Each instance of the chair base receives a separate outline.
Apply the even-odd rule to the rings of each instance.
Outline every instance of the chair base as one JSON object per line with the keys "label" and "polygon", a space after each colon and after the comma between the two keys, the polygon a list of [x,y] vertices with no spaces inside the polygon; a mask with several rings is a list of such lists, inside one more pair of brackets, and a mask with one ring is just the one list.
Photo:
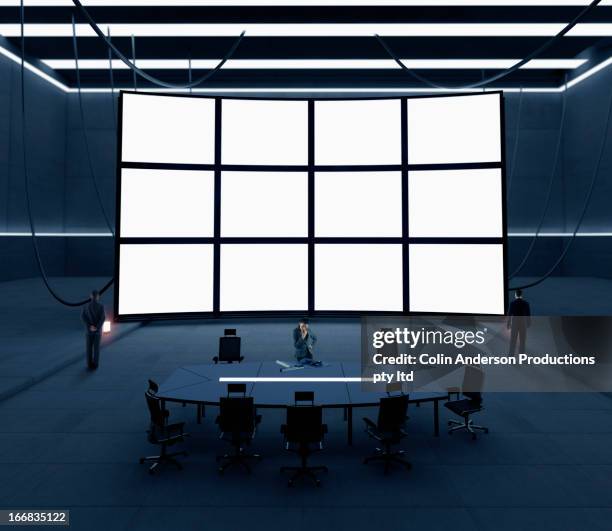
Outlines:
{"label": "chair base", "polygon": [[288,479],[288,486],[293,486],[296,480],[302,478],[308,478],[312,479],[316,486],[319,487],[321,483],[317,476],[316,477],[316,472],[323,472],[327,473],[329,469],[325,466],[304,466],[284,466],[280,468],[281,473],[288,472],[293,472],[292,476]]}
{"label": "chair base", "polygon": [[220,474],[224,473],[226,469],[234,465],[239,464],[250,474],[252,471],[248,461],[251,459],[261,460],[261,455],[257,454],[249,454],[245,453],[243,448],[239,448],[236,453],[220,455],[216,457],[217,462],[224,462],[218,469]]}
{"label": "chair base", "polygon": [[385,464],[385,475],[389,470],[391,464],[396,464],[404,466],[409,471],[412,467],[411,463],[401,457],[406,453],[402,450],[391,452],[387,449],[376,448],[377,453],[364,459],[363,463],[366,464],[377,461],[383,461]]}
{"label": "chair base", "polygon": [[464,422],[453,420],[448,420],[448,433],[451,434],[456,431],[464,430],[472,434],[472,438],[473,440],[477,439],[475,430],[482,431],[487,434],[489,433],[488,428],[483,426],[473,424],[473,420],[466,418]]}
{"label": "chair base", "polygon": [[140,464],[144,464],[146,462],[153,462],[149,468],[149,473],[154,474],[161,464],[171,464],[175,466],[180,470],[183,468],[181,464],[175,457],[180,456],[186,457],[189,454],[185,451],[178,451],[180,452],[168,453],[163,453],[157,456],[151,456],[143,457],[139,459]]}

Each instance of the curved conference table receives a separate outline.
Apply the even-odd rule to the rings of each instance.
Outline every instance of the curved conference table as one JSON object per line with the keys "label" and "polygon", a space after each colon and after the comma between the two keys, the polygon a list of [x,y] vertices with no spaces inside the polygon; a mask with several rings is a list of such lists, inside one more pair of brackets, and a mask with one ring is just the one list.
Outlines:
{"label": "curved conference table", "polygon": [[[364,390],[361,383],[357,381],[348,382],[333,380],[337,378],[360,378],[362,369],[358,363],[346,362],[333,362],[321,367],[307,367],[303,369],[280,372],[280,366],[273,362],[254,362],[256,363],[209,364],[185,366],[175,370],[159,387],[157,395],[164,402],[188,403],[197,405],[197,422],[201,422],[205,405],[218,406],[220,397],[227,396],[227,384],[232,382],[219,380],[230,378],[245,382],[247,386],[247,396],[253,396],[256,407],[281,409],[293,404],[295,391],[313,391],[315,395],[315,403],[325,408],[342,408],[347,426],[347,443],[352,444],[353,409],[357,407],[367,407],[378,406],[380,398],[388,396],[387,392],[372,392]],[[439,402],[448,400],[448,393],[430,392],[411,392],[409,396],[409,403],[419,405],[423,403],[433,402],[434,435],[439,436]],[[332,380],[295,382],[291,378],[328,378]],[[247,381],[252,378],[274,378],[274,381]]]}

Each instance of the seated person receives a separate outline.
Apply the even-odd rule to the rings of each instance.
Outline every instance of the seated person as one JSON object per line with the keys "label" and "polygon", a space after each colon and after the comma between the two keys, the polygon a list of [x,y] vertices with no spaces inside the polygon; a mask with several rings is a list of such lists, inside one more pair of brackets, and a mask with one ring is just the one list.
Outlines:
{"label": "seated person", "polygon": [[318,366],[322,363],[314,360],[314,347],[317,341],[316,335],[309,329],[308,319],[304,318],[298,322],[298,327],[293,330],[293,338],[295,350],[295,356],[299,365],[313,365]]}

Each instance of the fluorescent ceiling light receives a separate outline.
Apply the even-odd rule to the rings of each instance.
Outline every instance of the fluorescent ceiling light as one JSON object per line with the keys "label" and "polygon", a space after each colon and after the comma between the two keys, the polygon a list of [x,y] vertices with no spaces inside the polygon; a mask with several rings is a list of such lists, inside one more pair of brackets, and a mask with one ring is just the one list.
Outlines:
{"label": "fluorescent ceiling light", "polygon": [[[354,60],[350,59],[334,60],[307,59],[301,60],[230,60],[222,68],[227,69],[400,69],[399,65],[392,59],[374,60]],[[407,67],[417,69],[507,69],[517,63],[520,59],[400,59]],[[574,69],[583,65],[587,59],[534,59],[521,68],[530,69]],[[144,69],[189,69],[189,60],[185,59],[144,59],[136,61],[137,66]],[[58,70],[73,70],[77,66],[74,59],[48,59],[42,61],[49,67]],[[78,62],[79,69],[85,70],[94,69],[100,69],[104,70],[109,68],[109,60],[101,59],[83,59]],[[217,65],[220,59],[191,60],[191,69],[212,69]],[[112,62],[113,69],[128,69],[128,65],[115,58]]]}
{"label": "fluorescent ceiling light", "polygon": [[[428,36],[449,37],[509,37],[513,36],[532,37],[552,37],[566,26],[562,23],[462,23],[422,24],[406,23],[402,24],[368,23],[327,23],[319,24],[313,23],[301,24],[297,23],[255,24],[251,23],[239,24],[142,24],[98,23],[103,32],[109,27],[112,37],[170,37],[174,36],[199,37],[218,37],[237,36],[245,30],[247,37],[311,37],[323,36],[370,37],[377,33],[382,36],[424,37]],[[72,37],[72,24],[26,24],[24,34],[28,37]],[[573,31],[582,26],[593,26],[580,31],[595,35],[600,30],[602,37],[612,31],[608,24],[579,24]],[[6,37],[20,37],[21,28],[19,24],[0,24],[0,34]],[[76,34],[80,37],[97,37],[90,24],[76,24]]]}
{"label": "fluorescent ceiling light", "polygon": [[[139,6],[143,7],[158,6],[294,6],[414,6],[516,6],[548,6],[552,7],[565,6],[587,6],[591,0],[450,0],[383,0],[379,2],[375,0],[336,0],[327,2],[320,0],[215,0],[83,0],[82,4],[86,7],[100,7]],[[26,6],[73,6],[72,0],[26,0]],[[0,6],[19,6],[19,0],[0,0]],[[612,0],[604,0],[600,5],[612,5]]]}
{"label": "fluorescent ceiling light", "polygon": [[[109,27],[112,37],[170,37],[174,36],[197,37],[218,37],[237,36],[244,30],[248,37],[302,37],[335,36],[355,37],[379,35],[384,36],[419,37],[550,37],[555,35],[565,27],[565,23],[425,23],[421,24],[409,23],[296,23],[194,24],[146,24],[98,23],[104,31]],[[72,37],[72,24],[55,24],[34,23],[25,25],[25,37]],[[582,23],[575,26],[566,36],[570,37],[603,37],[612,35],[612,23]],[[18,23],[0,24],[0,34],[6,37],[20,37],[21,28]],[[97,37],[89,24],[76,24],[76,34],[80,37]]]}
{"label": "fluorescent ceiling light", "polygon": [[[29,71],[35,74],[48,82],[52,84],[64,92],[68,92],[69,90],[67,86],[62,83],[38,68],[34,66],[26,61],[24,61],[24,67]],[[6,57],[17,64],[21,65],[21,57],[2,47],[0,47],[0,54]]]}

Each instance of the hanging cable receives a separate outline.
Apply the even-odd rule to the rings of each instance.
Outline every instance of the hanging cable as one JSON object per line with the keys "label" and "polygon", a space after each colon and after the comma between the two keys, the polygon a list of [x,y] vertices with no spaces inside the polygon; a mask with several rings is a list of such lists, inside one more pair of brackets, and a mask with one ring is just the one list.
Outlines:
{"label": "hanging cable", "polygon": [[602,138],[591,181],[584,203],[582,210],[574,230],[567,244],[559,257],[550,269],[542,276],[537,280],[521,286],[511,287],[508,290],[526,289],[540,284],[550,276],[562,262],[569,251],[573,243],[585,217],[596,183],[604,153],[609,130],[609,127],[612,115],[612,92],[610,96],[605,124],[602,134]]}
{"label": "hanging cable", "polygon": [[[133,34],[132,33],[131,40],[132,56],[133,64],[136,65],[136,55],[135,42],[135,38]],[[132,70],[133,79],[134,91],[138,91],[137,82],[137,78],[136,71]]]}
{"label": "hanging cable", "polygon": [[509,196],[511,189],[516,168],[516,165],[518,150],[520,134],[520,127],[522,111],[523,97],[523,87],[521,87],[520,91],[517,117],[515,131],[515,139],[511,161],[511,168],[509,177],[507,185],[507,196]]}
{"label": "hanging cable", "polygon": [[114,237],[114,230],[111,223],[103,203],[101,194],[99,189],[91,156],[90,146],[86,127],[81,85],[78,51],[76,33],[76,29],[74,16],[72,16],[73,42],[73,47],[75,59],[79,109],[80,116],[83,133],[83,137],[87,158],[89,171],[90,175],[98,202],[107,227]]}
{"label": "hanging cable", "polygon": [[[414,78],[432,88],[448,90],[469,89],[483,87],[506,77],[540,55],[558,41],[572,29],[580,20],[594,9],[602,0],[593,0],[590,4],[580,11],[578,15],[558,33],[542,45],[511,67],[499,73],[475,83],[469,85],[448,87],[433,82],[409,68],[402,62],[381,37],[376,33],[375,37],[388,54],[400,67]],[[79,0],[73,0],[75,3]]]}
{"label": "hanging cable", "polygon": [[[113,69],[112,62],[112,50],[108,47],[109,72],[109,78],[111,90],[110,94],[111,100],[111,108],[112,112],[113,122],[115,133],[117,132],[117,120],[115,104],[115,90]],[[109,42],[111,41],[110,27],[107,27],[107,34]]]}
{"label": "hanging cable", "polygon": [[122,62],[126,64],[132,71],[153,84],[162,87],[172,89],[186,89],[196,87],[200,85],[209,79],[220,70],[223,66],[233,55],[240,44],[245,34],[245,30],[240,34],[228,52],[216,66],[206,74],[185,85],[169,83],[154,77],[139,68],[134,64],[113,44],[109,41],[88,12],[83,6],[79,0],[71,0],[85,18],[93,30],[106,44]]}
{"label": "hanging cable", "polygon": [[553,166],[550,177],[544,206],[538,223],[527,250],[523,258],[516,269],[512,272],[509,278],[512,279],[520,272],[525,265],[533,250],[542,227],[551,202],[553,186],[557,172],[558,166],[560,159],[561,148],[564,130],[567,102],[567,89],[563,93],[559,130],[553,160]]}
{"label": "hanging cable", "polygon": [[[56,293],[50,284],[45,272],[38,246],[30,199],[28,170],[26,144],[26,114],[25,91],[25,37],[24,26],[25,19],[24,0],[20,0],[20,18],[21,40],[21,67],[20,71],[21,89],[22,140],[22,148],[25,190],[26,208],[31,234],[31,238],[36,264],[44,284],[47,289],[54,299],[64,305],[72,307],[81,306],[89,302],[89,298],[75,302],[64,299]],[[115,280],[111,278],[99,291],[102,294],[108,290]]]}

